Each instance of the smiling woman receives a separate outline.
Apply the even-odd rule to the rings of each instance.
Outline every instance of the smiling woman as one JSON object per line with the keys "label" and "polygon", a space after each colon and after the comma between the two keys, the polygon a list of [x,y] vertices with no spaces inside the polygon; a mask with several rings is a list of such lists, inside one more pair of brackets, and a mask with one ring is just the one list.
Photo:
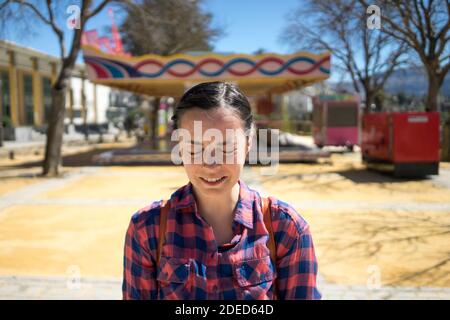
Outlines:
{"label": "smiling woman", "polygon": [[175,110],[173,118],[177,130],[183,130],[179,144],[184,168],[190,181],[173,193],[168,201],[156,201],[132,215],[125,239],[123,299],[318,299],[322,297],[316,287],[317,264],[312,239],[307,222],[288,204],[274,197],[262,198],[258,192],[248,187],[240,177],[242,172],[246,156],[251,148],[253,119],[248,100],[236,85],[223,82],[207,82],[195,86],[184,94]]}

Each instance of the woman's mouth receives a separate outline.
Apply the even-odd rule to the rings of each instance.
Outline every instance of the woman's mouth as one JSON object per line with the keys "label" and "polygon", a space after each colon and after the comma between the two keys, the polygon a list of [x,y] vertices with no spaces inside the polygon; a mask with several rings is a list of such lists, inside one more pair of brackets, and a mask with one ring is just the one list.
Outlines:
{"label": "woman's mouth", "polygon": [[211,178],[201,177],[200,178],[206,185],[211,186],[215,186],[220,184],[228,177],[224,176],[220,176],[222,177]]}

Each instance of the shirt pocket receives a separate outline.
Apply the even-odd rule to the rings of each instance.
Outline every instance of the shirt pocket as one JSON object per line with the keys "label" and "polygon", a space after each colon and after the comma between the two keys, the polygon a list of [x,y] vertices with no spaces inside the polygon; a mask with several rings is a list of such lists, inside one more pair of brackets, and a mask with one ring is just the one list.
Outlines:
{"label": "shirt pocket", "polygon": [[238,285],[237,289],[238,291],[238,299],[256,299],[261,300],[272,299],[272,290],[273,282],[276,276],[275,268],[269,255],[265,257],[239,261],[234,264],[233,268],[234,276]]}
{"label": "shirt pocket", "polygon": [[192,280],[190,276],[191,272],[190,271],[191,259],[187,258],[178,258],[161,256],[160,264],[158,270],[157,278],[158,286],[158,295],[159,299],[165,299],[169,300],[176,299],[189,299],[192,285]]}

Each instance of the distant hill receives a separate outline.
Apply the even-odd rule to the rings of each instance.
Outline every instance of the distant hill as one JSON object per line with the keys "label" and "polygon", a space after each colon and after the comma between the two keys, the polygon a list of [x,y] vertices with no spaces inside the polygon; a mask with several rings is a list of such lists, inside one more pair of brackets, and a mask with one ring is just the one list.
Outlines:
{"label": "distant hill", "polygon": [[[427,77],[425,72],[417,69],[407,68],[409,69],[402,69],[395,71],[387,81],[384,87],[385,91],[392,94],[396,94],[402,92],[406,94],[411,95],[422,96],[427,94],[427,90],[428,86],[427,82]],[[450,96],[450,74],[447,74],[442,87],[441,86],[441,91],[444,96]]]}
{"label": "distant hill", "polygon": [[[402,92],[408,95],[421,96],[425,96],[427,93],[427,77],[425,72],[417,69],[409,68],[404,68],[394,72],[386,82],[384,88],[387,93],[393,94],[397,94]],[[450,72],[445,78],[443,86],[441,87],[441,91],[445,97],[450,97]],[[350,92],[354,92],[353,87],[350,82],[345,82],[341,83],[330,83],[331,88],[338,88],[347,90]]]}

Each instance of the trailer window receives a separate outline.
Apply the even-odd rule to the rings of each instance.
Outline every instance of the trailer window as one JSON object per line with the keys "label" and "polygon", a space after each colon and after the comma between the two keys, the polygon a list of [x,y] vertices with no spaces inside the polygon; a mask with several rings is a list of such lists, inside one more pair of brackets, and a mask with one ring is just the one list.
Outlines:
{"label": "trailer window", "polygon": [[354,106],[348,107],[329,107],[327,111],[328,112],[327,119],[327,127],[342,127],[357,126],[357,110]]}

